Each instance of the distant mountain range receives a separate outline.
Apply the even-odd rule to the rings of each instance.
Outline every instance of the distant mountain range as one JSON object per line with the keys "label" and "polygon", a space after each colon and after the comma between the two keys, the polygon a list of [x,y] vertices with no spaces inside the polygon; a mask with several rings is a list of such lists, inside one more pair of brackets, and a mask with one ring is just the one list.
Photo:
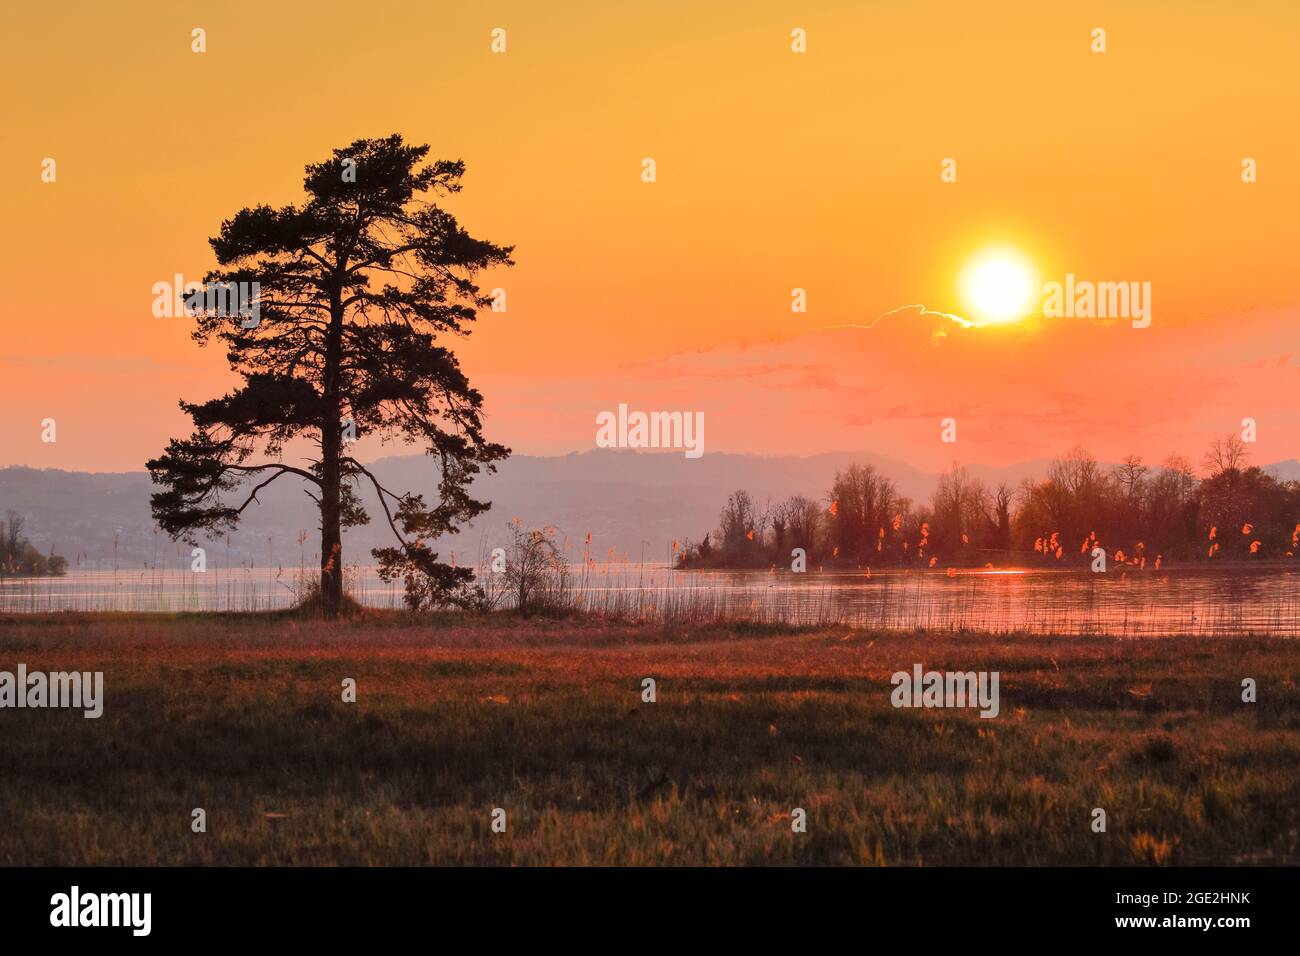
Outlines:
{"label": "distant mountain range", "polygon": [[[730,492],[744,487],[760,502],[798,493],[820,500],[837,472],[853,462],[871,464],[894,480],[901,492],[916,501],[928,501],[940,477],[885,456],[868,453],[830,453],[806,457],[768,457],[712,453],[691,461],[678,453],[596,450],[555,457],[515,455],[475,485],[475,495],[493,503],[490,511],[445,544],[464,563],[473,563],[505,540],[507,522],[518,516],[527,526],[552,525],[578,549],[589,531],[594,555],[603,560],[611,549],[632,560],[667,561],[673,540],[697,539],[716,526],[719,512]],[[11,467],[0,469],[0,510],[14,509],[26,517],[25,535],[42,551],[63,554],[74,566],[138,568],[144,565],[189,566],[189,550],[153,530],[148,498],[154,489],[146,472],[90,473]],[[301,560],[312,566],[317,547],[315,506],[290,475],[259,493],[260,505],[251,505],[231,540],[207,544],[209,564],[297,567]],[[436,499],[437,467],[432,459],[417,455],[381,458],[371,466],[386,487],[424,493],[429,500]],[[345,561],[368,563],[370,549],[394,541],[367,488],[360,489],[372,523],[345,532]],[[991,485],[1045,475],[1049,462],[1039,459],[1001,468],[967,465],[970,473]],[[1300,479],[1300,461],[1290,460],[1266,467],[1281,479]],[[308,537],[301,547],[297,540],[304,530]]]}

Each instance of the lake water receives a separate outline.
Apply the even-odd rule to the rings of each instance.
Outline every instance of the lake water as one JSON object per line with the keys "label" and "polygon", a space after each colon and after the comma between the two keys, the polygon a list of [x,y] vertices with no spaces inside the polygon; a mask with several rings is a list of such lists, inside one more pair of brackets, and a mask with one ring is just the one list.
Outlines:
{"label": "lake water", "polygon": [[[830,622],[886,628],[968,629],[1127,636],[1264,633],[1300,637],[1300,574],[1293,568],[1214,570],[1113,571],[1106,573],[998,570],[945,573],[921,571],[862,573],[678,572],[663,565],[614,564],[592,570],[574,569],[575,594],[582,606],[647,617],[696,618],[713,615],[801,624]],[[202,574],[180,569],[76,570],[61,578],[0,580],[0,612],[94,611],[268,610],[290,606],[311,576],[295,568],[211,568]],[[372,567],[348,567],[348,591],[365,605],[387,608],[401,607],[402,585],[382,583]]]}

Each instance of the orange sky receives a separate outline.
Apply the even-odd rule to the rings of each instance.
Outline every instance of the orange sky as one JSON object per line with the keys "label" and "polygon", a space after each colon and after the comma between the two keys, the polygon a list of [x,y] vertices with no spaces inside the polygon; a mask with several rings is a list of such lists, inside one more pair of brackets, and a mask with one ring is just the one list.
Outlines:
{"label": "orange sky", "polygon": [[[231,385],[220,350],[193,345],[186,320],[153,318],[151,285],[179,272],[196,279],[213,264],[206,240],[242,205],[298,201],[303,167],[356,138],[398,132],[468,166],[464,192],[447,204],[474,234],[516,246],[517,267],[485,280],[508,289],[509,312],[486,316],[460,350],[472,380],[487,395],[488,435],[522,452],[555,453],[594,448],[596,412],[618,407],[706,412],[706,451],[789,453],[867,449],[938,469],[954,458],[996,464],[1051,455],[1081,440],[1100,456],[1199,454],[1210,438],[1257,418],[1259,463],[1300,456],[1300,299],[1295,255],[1300,246],[1300,9],[1292,2],[952,3],[576,2],[562,15],[539,3],[312,3],[163,3],[31,5],[6,13],[4,214],[0,221],[0,463],[92,470],[135,470],[187,427],[175,401],[207,399]],[[1051,318],[997,329],[963,329],[946,319],[901,312],[868,329],[839,329],[909,303],[962,313],[956,278],[965,260],[993,242],[1017,246],[1047,279],[1141,280],[1152,283],[1152,327]],[[958,419],[958,446],[939,443],[939,419]],[[207,29],[208,53],[190,53],[190,29]],[[808,313],[790,313],[792,288],[808,289]],[[808,53],[790,53],[791,28],[807,29]],[[507,29],[507,53],[490,53],[490,29]],[[1257,159],[1259,182],[1241,183],[1241,159]],[[1090,52],[1091,28],[1107,29],[1107,53]],[[940,183],[942,158],[957,159],[958,182]],[[641,158],[657,160],[658,182],[640,182]],[[41,183],[41,160],[57,159],[57,183]],[[57,443],[40,442],[45,417],[57,419]]]}

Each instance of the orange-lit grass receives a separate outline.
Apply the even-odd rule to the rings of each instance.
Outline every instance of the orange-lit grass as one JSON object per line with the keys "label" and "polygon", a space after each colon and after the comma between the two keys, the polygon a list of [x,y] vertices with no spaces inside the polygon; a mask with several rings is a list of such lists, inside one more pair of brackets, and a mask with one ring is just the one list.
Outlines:
{"label": "orange-lit grass", "polygon": [[[778,627],[664,629],[583,619],[522,621],[508,616],[444,617],[418,625],[398,614],[371,613],[333,626],[284,615],[75,615],[0,619],[0,668],[104,670],[106,713],[99,721],[60,711],[0,710],[0,864],[818,863],[823,864],[1074,864],[1298,862],[1300,643],[1280,639],[1182,638],[1165,640],[877,633],[835,628],[794,633]],[[893,710],[888,676],[917,662],[936,669],[1001,671],[1001,717],[983,721],[970,712]],[[496,805],[508,809],[509,833],[491,834],[488,815]],[[650,675],[659,681],[659,703],[640,703],[640,680]],[[1240,703],[1240,680],[1259,681],[1260,703]],[[808,810],[809,833],[790,833],[789,810]],[[1088,829],[1093,806],[1108,810],[1108,834]],[[207,809],[208,833],[190,833],[190,810]],[[359,703],[340,702],[342,678],[357,679]]]}

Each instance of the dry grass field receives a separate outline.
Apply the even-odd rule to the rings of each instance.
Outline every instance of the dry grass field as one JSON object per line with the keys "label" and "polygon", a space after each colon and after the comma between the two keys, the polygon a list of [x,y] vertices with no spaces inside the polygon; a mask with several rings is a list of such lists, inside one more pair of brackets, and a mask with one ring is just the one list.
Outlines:
{"label": "dry grass field", "polygon": [[[670,630],[589,620],[445,616],[417,623],[398,614],[370,613],[335,625],[279,614],[165,616],[57,615],[0,619],[0,669],[104,671],[105,711],[97,721],[68,710],[0,709],[0,864],[749,864],[984,865],[1280,864],[1300,862],[1300,643],[1275,638],[1132,640],[716,626]],[[975,711],[894,709],[888,676],[920,662],[928,669],[1000,671],[1001,714],[985,721]],[[1241,702],[1243,677],[1258,681],[1258,703]],[[1089,829],[1094,806],[1108,811],[1107,833]],[[807,810],[807,833],[790,831],[793,807]],[[658,681],[657,703],[640,700],[645,676]],[[207,833],[191,833],[191,810],[207,812]],[[507,832],[489,828],[493,807],[507,810]],[[357,703],[341,701],[343,678],[357,681]]]}

